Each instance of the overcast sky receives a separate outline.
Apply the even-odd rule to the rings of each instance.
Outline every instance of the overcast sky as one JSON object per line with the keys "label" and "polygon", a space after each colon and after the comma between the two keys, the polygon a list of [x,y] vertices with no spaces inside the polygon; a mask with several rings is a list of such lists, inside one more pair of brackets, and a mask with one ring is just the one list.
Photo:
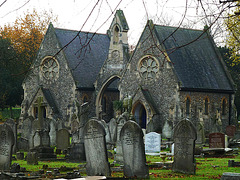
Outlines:
{"label": "overcast sky", "polygon": [[[39,12],[43,10],[52,11],[54,15],[57,15],[59,24],[53,26],[76,30],[90,31],[91,32],[105,33],[109,27],[113,17],[111,14],[115,9],[119,9],[123,10],[129,26],[130,28],[128,35],[129,35],[129,44],[136,44],[139,37],[148,19],[153,19],[155,24],[173,25],[177,26],[182,19],[186,8],[186,2],[187,4],[187,13],[184,20],[183,25],[188,26],[192,28],[203,29],[203,25],[202,21],[195,21],[196,17],[200,18],[201,11],[198,7],[198,0],[7,0],[0,0],[0,5],[5,2],[0,8],[0,27],[7,23],[12,23],[18,16],[22,16],[28,9],[31,13],[34,8]],[[94,6],[99,1],[99,2],[84,27],[83,25]]]}

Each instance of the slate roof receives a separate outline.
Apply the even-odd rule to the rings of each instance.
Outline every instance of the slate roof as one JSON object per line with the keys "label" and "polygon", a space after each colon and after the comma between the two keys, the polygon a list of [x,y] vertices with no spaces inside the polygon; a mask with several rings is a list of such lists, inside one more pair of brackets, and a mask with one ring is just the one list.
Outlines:
{"label": "slate roof", "polygon": [[146,89],[142,89],[141,87],[141,90],[146,100],[153,110],[158,114],[159,114],[159,112],[156,104],[152,96],[151,97],[151,93]]}
{"label": "slate roof", "polygon": [[123,30],[127,31],[128,29],[129,31],[129,27],[123,12],[122,10],[117,10],[116,13],[118,16],[120,20],[121,24],[123,28]]}
{"label": "slate roof", "polygon": [[214,46],[213,41],[209,35],[205,33],[197,40],[183,47],[178,49],[174,49],[174,48],[182,46],[198,38],[204,31],[180,28],[174,33],[173,33],[176,29],[176,27],[171,27],[165,26],[155,25],[155,30],[159,40],[162,44],[166,50],[170,59],[173,64],[176,74],[180,82],[180,87],[183,89],[213,90],[222,91],[233,91],[234,89],[232,84],[226,72],[225,68],[218,55]]}
{"label": "slate roof", "polygon": [[[107,60],[110,41],[108,35],[104,34],[97,34],[86,32],[81,32],[77,38],[66,48],[64,50],[68,64],[71,70],[75,81],[78,88],[93,88],[93,84],[96,80],[98,74],[102,66],[104,61]],[[55,32],[58,39],[62,47],[68,43],[77,35],[78,31],[55,28]]]}
{"label": "slate roof", "polygon": [[51,94],[50,90],[45,88],[41,88],[45,98],[46,98],[47,101],[49,105],[53,110],[53,111],[55,114],[59,113],[59,111],[57,107],[54,99]]}

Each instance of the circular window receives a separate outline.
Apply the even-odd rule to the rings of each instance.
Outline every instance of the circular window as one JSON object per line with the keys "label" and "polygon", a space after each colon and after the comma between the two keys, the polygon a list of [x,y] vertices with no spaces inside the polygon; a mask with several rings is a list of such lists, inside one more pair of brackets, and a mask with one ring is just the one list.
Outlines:
{"label": "circular window", "polygon": [[139,70],[141,74],[141,76],[145,79],[153,79],[155,78],[159,68],[159,66],[156,60],[152,57],[148,56],[149,57],[145,57],[140,63]]}
{"label": "circular window", "polygon": [[59,66],[56,60],[52,57],[47,57],[49,58],[45,58],[42,63],[41,66],[41,70],[44,78],[48,80],[55,80],[58,76],[59,70]]}

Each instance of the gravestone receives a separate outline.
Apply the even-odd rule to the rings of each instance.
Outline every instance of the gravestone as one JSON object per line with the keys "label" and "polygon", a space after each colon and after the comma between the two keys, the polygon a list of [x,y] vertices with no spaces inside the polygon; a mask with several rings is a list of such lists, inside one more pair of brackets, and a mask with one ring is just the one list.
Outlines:
{"label": "gravestone", "polygon": [[112,144],[111,136],[108,125],[105,121],[106,120],[103,120],[99,121],[103,126],[105,130],[106,134],[106,136],[105,136],[107,148],[108,150],[112,150],[113,149]]}
{"label": "gravestone", "polygon": [[197,125],[197,137],[196,144],[201,144],[205,143],[205,136],[204,127],[202,123],[200,122],[198,122]]}
{"label": "gravestone", "polygon": [[0,127],[0,170],[9,170],[11,165],[12,157],[12,150],[14,143],[14,135],[12,130],[10,126],[6,124],[1,124]]}
{"label": "gravestone", "polygon": [[226,135],[230,137],[234,137],[236,131],[236,127],[234,125],[230,125],[226,127]]}
{"label": "gravestone", "polygon": [[163,127],[162,134],[162,138],[171,139],[172,135],[172,127],[170,122],[166,120]]}
{"label": "gravestone", "polygon": [[68,148],[70,145],[70,135],[68,130],[66,129],[59,129],[61,130],[57,131],[57,148],[63,150],[68,149]]}
{"label": "gravestone", "polygon": [[29,149],[29,141],[26,139],[21,137],[21,138],[18,139],[17,144],[18,142],[17,148],[18,146],[18,150],[28,151]]}
{"label": "gravestone", "polygon": [[86,161],[86,157],[85,152],[84,143],[74,143],[72,142],[70,147],[69,149],[69,153],[68,158],[70,162],[75,162],[80,163],[78,162]]}
{"label": "gravestone", "polygon": [[84,128],[83,134],[84,136],[84,142],[86,157],[87,162],[86,167],[86,171],[88,176],[111,176],[110,166],[108,160],[106,144],[105,135],[106,135],[105,130],[101,123],[100,123],[96,120],[90,119],[86,124]]}
{"label": "gravestone", "polygon": [[116,153],[114,159],[117,163],[122,164],[123,162],[122,144],[121,141],[120,136],[120,132],[123,126],[127,121],[128,120],[126,116],[123,114],[121,115],[120,115],[117,121],[117,136],[116,149]]}
{"label": "gravestone", "polygon": [[55,119],[51,119],[50,124],[49,122],[50,129],[49,133],[50,139],[50,146],[56,146],[56,138],[57,128],[57,124]]}
{"label": "gravestone", "polygon": [[213,133],[209,134],[209,148],[225,148],[225,134],[221,133]]}
{"label": "gravestone", "polygon": [[126,122],[122,128],[120,133],[120,137],[122,145],[123,156],[124,168],[123,167],[124,172],[124,176],[129,177],[136,178],[148,178],[149,176],[149,170],[147,165],[146,164],[146,159],[144,147],[143,137],[143,133],[141,127],[135,122],[130,120]]}
{"label": "gravestone", "polygon": [[41,146],[42,142],[41,141],[41,131],[37,130],[34,134],[33,139],[33,146],[34,148],[37,147]]}
{"label": "gravestone", "polygon": [[42,133],[42,146],[46,147],[50,147],[50,140],[49,131],[45,130],[43,130]]}
{"label": "gravestone", "polygon": [[17,148],[17,123],[12,119],[7,119],[5,123],[9,125],[11,127],[14,134],[14,141],[13,152],[15,155]]}
{"label": "gravestone", "polygon": [[116,119],[112,118],[108,124],[110,133],[111,135],[111,139],[113,143],[116,143],[117,139],[117,124]]}
{"label": "gravestone", "polygon": [[37,152],[28,152],[27,156],[26,160],[27,158],[27,164],[30,165],[38,165],[38,157]]}
{"label": "gravestone", "polygon": [[33,148],[33,138],[34,132],[32,128],[33,123],[34,119],[32,116],[28,116],[23,122],[22,127],[22,132],[21,137],[28,140],[29,146],[28,144],[28,149],[31,148]]}
{"label": "gravestone", "polygon": [[174,141],[174,154],[173,171],[178,172],[189,174],[195,174],[196,168],[195,159],[194,161],[194,156],[195,140],[197,139],[197,135],[196,130],[193,124],[188,120],[182,120],[175,126],[174,131],[173,137]]}
{"label": "gravestone", "polygon": [[151,132],[145,135],[145,153],[148,155],[160,155],[161,147],[161,135],[155,132]]}

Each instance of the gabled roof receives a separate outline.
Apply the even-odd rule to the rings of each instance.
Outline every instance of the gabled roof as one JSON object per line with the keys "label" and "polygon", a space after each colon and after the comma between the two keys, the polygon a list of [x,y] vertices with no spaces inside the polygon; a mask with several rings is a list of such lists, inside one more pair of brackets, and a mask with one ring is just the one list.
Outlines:
{"label": "gabled roof", "polygon": [[178,28],[165,26],[155,25],[155,31],[159,40],[160,44],[162,44],[166,50],[175,70],[177,76],[180,82],[180,87],[183,91],[183,89],[201,90],[226,91],[232,91],[234,90],[233,86],[231,82],[231,77],[229,77],[225,68],[226,68],[221,58],[217,52],[214,43],[209,34],[200,30],[196,30],[180,28],[175,32],[174,31]]}
{"label": "gabled roof", "polygon": [[151,93],[146,89],[142,89],[141,87],[141,90],[145,98],[152,109],[154,112],[155,110],[155,113],[159,114],[159,112],[156,104],[152,96],[151,97]]}
{"label": "gabled roof", "polygon": [[51,94],[50,90],[45,88],[41,88],[42,92],[43,92],[44,96],[46,99],[49,105],[52,109],[55,114],[58,114],[59,112],[58,108],[57,107],[54,99]]}
{"label": "gabled roof", "polygon": [[120,20],[121,24],[123,28],[123,30],[127,31],[128,29],[129,31],[129,27],[123,12],[122,10],[117,10],[116,13],[118,16]]}
{"label": "gabled roof", "polygon": [[[66,56],[68,63],[70,69],[71,69],[77,88],[93,88],[93,83],[94,83],[103,63],[108,56],[109,45],[110,41],[108,35],[104,34],[98,34],[86,32],[80,32],[79,36],[63,50]],[[55,28],[55,32],[58,39],[62,47],[71,41],[78,33],[77,31]]]}

